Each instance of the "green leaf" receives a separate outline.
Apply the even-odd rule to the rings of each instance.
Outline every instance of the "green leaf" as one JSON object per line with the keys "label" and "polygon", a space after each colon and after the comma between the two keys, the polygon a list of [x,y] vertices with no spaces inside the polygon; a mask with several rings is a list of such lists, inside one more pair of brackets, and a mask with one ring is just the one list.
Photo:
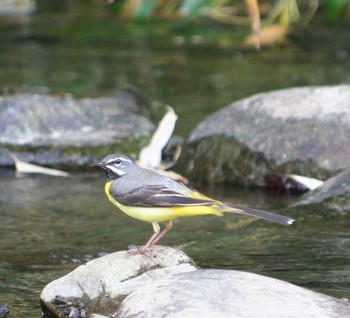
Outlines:
{"label": "green leaf", "polygon": [[326,0],[325,4],[326,16],[326,20],[329,22],[336,22],[339,17],[343,11],[345,7],[350,1],[348,0]]}

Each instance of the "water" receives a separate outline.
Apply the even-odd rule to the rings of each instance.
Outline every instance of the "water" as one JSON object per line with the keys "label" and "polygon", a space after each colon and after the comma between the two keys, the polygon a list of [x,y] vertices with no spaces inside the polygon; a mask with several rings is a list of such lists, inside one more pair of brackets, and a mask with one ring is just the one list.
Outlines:
{"label": "water", "polygon": [[[70,1],[59,7],[62,13],[51,13],[51,7],[41,0],[41,13],[31,19],[23,21],[0,20],[0,86],[15,87],[25,86],[48,87],[55,93],[68,92],[75,96],[100,95],[111,93],[118,83],[134,83],[147,98],[172,105],[180,116],[175,133],[186,138],[194,125],[217,109],[235,100],[258,92],[294,86],[334,84],[349,82],[350,56],[350,32],[346,29],[323,29],[321,25],[296,34],[283,47],[269,48],[257,52],[234,45],[234,40],[243,34],[243,29],[230,29],[213,25],[179,27],[169,23],[157,22],[147,26],[115,21],[112,17],[80,10],[79,3]],[[119,212],[108,202],[103,193],[104,175],[96,173],[76,174],[66,179],[41,176],[16,177],[11,173],[1,173],[0,178],[0,301],[21,311],[24,317],[40,317],[38,296],[45,285],[89,260],[111,252],[124,249],[131,244],[143,244],[152,233],[151,225],[134,220]],[[179,246],[202,267],[244,270],[275,277],[340,298],[349,297],[350,291],[350,217],[299,222],[291,227],[283,227],[234,215],[226,215],[223,219],[209,216],[175,221],[173,230],[160,242],[166,245]],[[228,201],[278,211],[294,201],[295,197],[272,196],[258,190],[219,186],[214,188],[199,188],[204,194]],[[175,45],[176,36],[184,36],[185,45]],[[199,36],[202,41],[198,44],[192,43],[193,36]]]}

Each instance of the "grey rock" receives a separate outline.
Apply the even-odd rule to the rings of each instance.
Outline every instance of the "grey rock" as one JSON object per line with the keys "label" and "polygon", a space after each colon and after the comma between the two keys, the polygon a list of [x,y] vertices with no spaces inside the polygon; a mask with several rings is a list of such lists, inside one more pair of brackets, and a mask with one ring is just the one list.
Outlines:
{"label": "grey rock", "polygon": [[350,303],[340,300],[287,283],[279,280],[245,272],[221,270],[198,270],[193,272],[177,274],[146,285],[137,289],[125,299],[116,314],[117,318],[148,318],[169,317],[173,318],[198,317],[220,317],[225,318],[229,317],[242,318],[298,318],[302,317],[315,318],[339,318],[350,317]]}
{"label": "grey rock", "polygon": [[183,159],[182,165],[192,177],[203,178],[207,181],[218,182],[232,182],[245,180],[249,183],[259,183],[263,175],[269,171],[276,171],[297,173],[322,178],[329,176],[340,170],[350,168],[350,138],[350,85],[294,88],[259,94],[236,102],[218,111],[199,124],[190,135]]}
{"label": "grey rock", "polygon": [[57,305],[57,298],[74,301],[81,300],[79,306],[82,307],[81,302],[89,305],[89,310],[99,310],[99,303],[104,303],[103,308],[113,308],[118,301],[130,293],[138,287],[164,276],[173,273],[177,273],[196,270],[196,268],[193,262],[183,252],[169,248],[160,246],[150,250],[148,255],[130,255],[125,251],[113,253],[94,260],[89,262],[85,265],[80,266],[67,275],[48,284],[42,291],[40,298],[44,312],[49,312],[54,315],[59,316],[62,310],[62,306]]}
{"label": "grey rock", "polygon": [[301,317],[316,318],[341,318],[350,316],[350,304],[346,302],[275,279],[250,273],[230,270],[199,270],[183,252],[167,247],[158,246],[149,250],[147,255],[130,255],[125,251],[113,253],[91,261],[84,265],[80,266],[67,275],[50,283],[45,287],[40,296],[44,317],[65,317],[70,315],[80,317],[117,317],[225,317],[248,318],[254,317],[265,318],[297,318]]}
{"label": "grey rock", "polygon": [[30,146],[35,147],[52,145],[63,147],[104,145],[113,143],[116,139],[141,136],[151,132],[154,127],[149,120],[139,114],[133,113],[134,109],[126,109],[119,104],[117,99],[109,98],[83,99],[79,100],[68,97],[55,97],[44,95],[23,94],[3,97],[0,98],[0,128],[2,132],[0,139],[1,144],[17,146]]}
{"label": "grey rock", "polygon": [[319,187],[304,196],[296,205],[305,205],[315,203],[319,203],[331,198],[342,196],[350,193],[350,170],[346,170],[342,172],[327,180]]}
{"label": "grey rock", "polygon": [[32,14],[36,9],[36,5],[35,1],[31,0],[5,0],[7,1],[2,1],[0,4],[0,17],[12,17],[10,18],[26,16]]}
{"label": "grey rock", "polygon": [[303,196],[294,204],[288,208],[290,214],[294,214],[299,216],[299,219],[314,218],[327,218],[340,216],[350,212],[350,170],[348,169],[338,174],[324,182],[321,186]]}
{"label": "grey rock", "polygon": [[8,152],[14,152],[20,159],[34,164],[65,167],[80,166],[104,156],[107,152],[113,152],[113,149],[118,148],[120,152],[137,153],[155,128],[149,119],[142,115],[149,106],[129,89],[123,88],[113,96],[109,97],[75,99],[69,96],[58,97],[42,94],[32,94],[26,93],[0,97],[0,166],[11,166],[13,162]]}
{"label": "grey rock", "polygon": [[10,312],[10,310],[6,305],[0,304],[0,318],[6,318],[7,316]]}

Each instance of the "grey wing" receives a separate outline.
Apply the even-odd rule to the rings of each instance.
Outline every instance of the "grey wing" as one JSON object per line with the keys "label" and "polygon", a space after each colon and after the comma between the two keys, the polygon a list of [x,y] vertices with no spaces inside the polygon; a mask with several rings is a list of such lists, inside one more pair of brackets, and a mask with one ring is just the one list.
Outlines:
{"label": "grey wing", "polygon": [[197,206],[201,205],[210,206],[214,204],[214,202],[210,200],[192,198],[164,186],[152,185],[138,188],[126,193],[116,195],[112,195],[120,204],[128,206],[151,207],[162,207],[185,206]]}

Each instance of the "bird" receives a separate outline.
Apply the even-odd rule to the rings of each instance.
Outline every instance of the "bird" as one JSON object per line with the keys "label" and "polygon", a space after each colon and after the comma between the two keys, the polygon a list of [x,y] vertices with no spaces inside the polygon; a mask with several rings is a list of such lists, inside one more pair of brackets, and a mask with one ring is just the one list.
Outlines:
{"label": "bird", "polygon": [[[129,216],[138,220],[148,222],[152,224],[154,233],[144,246],[139,247],[138,252],[143,255],[150,247],[155,246],[158,241],[172,228],[172,220],[179,218],[206,215],[222,216],[226,212],[231,212],[244,214],[267,220],[282,225],[291,225],[294,221],[292,218],[278,214],[261,210],[245,207],[213,199],[204,195],[197,191],[183,184],[155,171],[138,166],[134,161],[124,154],[110,154],[98,162],[91,164],[91,166],[101,168],[106,172],[107,178],[105,185],[105,192],[107,197],[116,207]],[[162,232],[159,223],[165,222],[165,226]]]}

